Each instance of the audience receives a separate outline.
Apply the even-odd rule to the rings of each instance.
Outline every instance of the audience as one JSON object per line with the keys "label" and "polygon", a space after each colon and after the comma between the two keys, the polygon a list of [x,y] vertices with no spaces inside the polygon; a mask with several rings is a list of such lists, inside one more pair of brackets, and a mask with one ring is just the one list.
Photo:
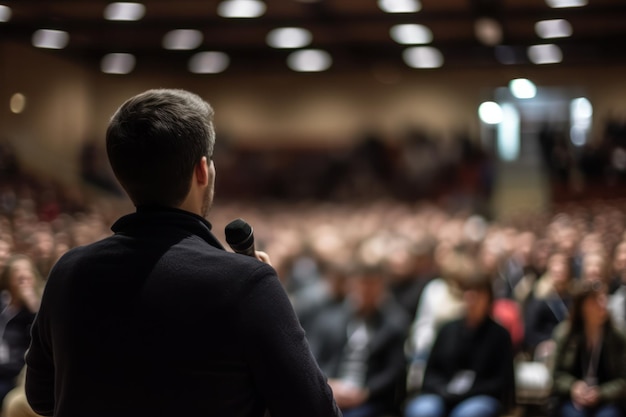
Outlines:
{"label": "audience", "polygon": [[[569,319],[570,283],[603,281],[609,290],[608,309],[614,326],[626,331],[626,245],[625,222],[626,202],[622,200],[595,200],[587,203],[555,205],[552,212],[526,213],[495,221],[475,210],[456,196],[431,202],[383,197],[372,200],[338,200],[288,202],[258,200],[251,204],[236,200],[223,200],[212,209],[211,218],[217,236],[223,240],[223,226],[236,217],[243,217],[254,226],[257,245],[271,254],[273,263],[312,342],[320,330],[319,323],[353,303],[356,289],[350,266],[358,260],[366,265],[377,265],[380,275],[385,277],[384,305],[392,304],[413,320],[400,320],[396,336],[404,331],[402,369],[394,362],[394,378],[401,378],[408,372],[404,385],[398,382],[386,391],[384,404],[390,397],[397,410],[400,397],[422,393],[423,374],[433,343],[444,325],[461,317],[465,312],[456,255],[466,253],[474,257],[472,265],[490,276],[494,295],[491,318],[505,328],[514,344],[524,334],[524,350],[530,354],[541,342],[553,343],[555,326]],[[68,189],[24,175],[17,170],[8,178],[0,178],[0,274],[6,274],[15,255],[27,256],[39,276],[45,278],[57,258],[71,247],[87,244],[111,233],[109,226],[120,213],[132,210],[128,202],[89,191]],[[358,407],[356,401],[343,408],[348,413],[368,409],[370,400],[377,404],[376,390],[365,389],[351,399],[368,399]],[[523,312],[523,332],[519,328],[519,320],[511,315],[511,305]],[[337,381],[337,395],[351,396]],[[20,368],[17,364],[11,369],[11,386]],[[329,378],[338,380],[338,374],[329,372]]]}

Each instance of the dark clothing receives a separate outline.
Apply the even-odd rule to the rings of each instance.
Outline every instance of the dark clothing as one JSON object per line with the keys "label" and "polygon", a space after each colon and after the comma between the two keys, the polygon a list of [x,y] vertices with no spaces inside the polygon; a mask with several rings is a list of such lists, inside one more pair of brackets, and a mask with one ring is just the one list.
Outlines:
{"label": "dark clothing", "polygon": [[[600,404],[616,404],[622,407],[626,404],[626,337],[609,323],[605,326],[602,345],[599,356],[594,358],[589,351],[583,334],[570,335],[570,321],[565,321],[555,329],[554,336],[556,343],[553,392],[555,399],[560,402],[569,399],[572,386],[577,380],[584,380],[590,365],[594,372],[600,392]],[[591,358],[596,360],[590,363]]]}
{"label": "dark clothing", "polygon": [[[506,329],[489,317],[475,329],[468,328],[464,318],[447,323],[441,328],[430,353],[425,372],[422,389],[423,393],[435,394],[441,397],[449,409],[464,400],[479,395],[485,395],[498,399],[505,408],[512,405],[514,389],[513,353],[511,339]],[[473,376],[473,382],[462,394],[449,392],[449,383],[458,375],[460,371],[470,371]]]}
{"label": "dark clothing", "polygon": [[539,344],[545,341],[550,340],[556,326],[568,317],[568,310],[570,303],[569,297],[562,298],[556,294],[547,295],[549,296],[537,298],[532,294],[524,307],[524,350],[532,355]]}
{"label": "dark clothing", "polygon": [[[400,306],[390,300],[379,309],[376,313],[365,320],[370,335],[368,339],[364,360],[366,367],[363,386],[369,390],[368,403],[382,408],[385,413],[393,412],[402,398],[405,381],[406,364],[403,349],[409,326],[409,318]],[[349,303],[345,302],[321,312],[314,320],[307,336],[310,342],[312,351],[325,374],[330,378],[341,378],[342,368],[349,354],[348,343],[351,325],[359,320]]]}
{"label": "dark clothing", "polygon": [[71,250],[54,267],[49,277],[39,313],[33,325],[31,348],[27,354],[26,394],[36,413],[58,417],[90,416],[94,417],[181,416],[263,416],[266,407],[273,417],[314,416],[340,416],[330,390],[309,349],[303,332],[273,268],[253,258],[225,251],[210,231],[210,224],[200,217],[177,209],[139,209],[137,213],[124,216],[113,225],[114,235],[93,244]]}
{"label": "dark clothing", "polygon": [[25,306],[18,309],[12,310],[14,307],[1,306],[0,323],[1,334],[0,349],[0,403],[9,391],[15,387],[17,377],[24,365],[24,355],[30,343],[30,329],[36,314],[30,312]]}

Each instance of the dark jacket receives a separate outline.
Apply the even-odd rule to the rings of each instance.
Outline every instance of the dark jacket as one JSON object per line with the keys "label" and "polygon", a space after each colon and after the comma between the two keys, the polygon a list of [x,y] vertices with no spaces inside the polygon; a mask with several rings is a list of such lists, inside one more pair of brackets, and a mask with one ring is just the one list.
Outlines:
{"label": "dark jacket", "polygon": [[[623,407],[626,403],[626,337],[607,322],[604,332],[602,348],[600,352],[598,368],[598,384],[600,392],[600,399],[602,403],[616,403]],[[556,343],[553,376],[553,393],[555,398],[559,403],[570,398],[570,392],[573,383],[584,378],[582,355],[585,344],[583,335],[570,335],[570,321],[565,321],[555,329],[554,336]]]}
{"label": "dark jacket", "polygon": [[58,417],[89,416],[97,417],[178,416],[262,416],[266,407],[273,417],[314,416],[339,416],[332,394],[308,347],[304,334],[273,268],[253,258],[225,251],[210,231],[210,224],[200,217],[176,209],[141,209],[136,213],[123,217],[113,225],[114,235],[96,243],[70,251],[53,267],[44,293],[41,308],[33,326],[31,347],[27,355],[26,394],[36,413]]}
{"label": "dark jacket", "polygon": [[[430,353],[425,372],[422,392],[439,395],[448,406],[453,406],[463,400],[478,395],[487,395],[498,399],[505,408],[511,406],[513,401],[514,388],[513,353],[511,339],[507,330],[488,317],[476,329],[471,329],[466,326],[465,319],[455,320],[444,325],[440,330]],[[455,394],[448,391],[448,385],[458,371],[473,371],[475,376],[472,386],[463,394]]]}
{"label": "dark jacket", "polygon": [[[7,350],[7,356],[0,365],[0,380],[5,381],[12,381],[18,376],[24,365],[24,355],[30,343],[30,328],[36,314],[29,311],[26,307],[23,307],[13,315],[10,313],[8,322],[4,324],[4,330],[2,334],[2,342]],[[5,306],[0,307],[4,311]]]}
{"label": "dark jacket", "polygon": [[[368,401],[384,407],[389,411],[394,411],[398,404],[402,400],[405,381],[406,364],[403,349],[410,323],[408,316],[401,306],[390,300],[374,314],[367,319],[367,324],[371,332],[371,336],[368,343],[367,370],[365,377],[365,386],[369,391]],[[338,378],[344,353],[344,349],[348,341],[348,327],[355,315],[349,301],[330,307],[315,317],[307,336],[310,342],[313,353],[325,374],[330,378]]]}

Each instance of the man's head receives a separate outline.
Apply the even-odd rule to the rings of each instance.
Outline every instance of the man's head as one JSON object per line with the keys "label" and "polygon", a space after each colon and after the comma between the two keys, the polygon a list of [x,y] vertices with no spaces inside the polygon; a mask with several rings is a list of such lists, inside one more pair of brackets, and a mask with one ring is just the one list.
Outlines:
{"label": "man's head", "polygon": [[198,193],[200,189],[203,194],[195,199],[202,199],[200,214],[205,215],[212,201],[214,180],[214,168],[211,160],[215,141],[213,122],[213,110],[210,105],[196,95],[183,90],[157,89],[144,92],[126,101],[116,112],[110,122],[106,135],[107,152],[113,171],[135,205],[156,205],[172,207],[182,207],[191,192]]}

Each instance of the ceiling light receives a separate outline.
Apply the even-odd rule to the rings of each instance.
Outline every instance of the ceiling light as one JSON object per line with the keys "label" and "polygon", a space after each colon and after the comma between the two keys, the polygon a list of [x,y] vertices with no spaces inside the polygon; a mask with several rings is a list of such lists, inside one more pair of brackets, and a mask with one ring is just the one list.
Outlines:
{"label": "ceiling light", "polygon": [[539,37],[546,39],[568,37],[572,35],[573,31],[571,24],[567,20],[563,19],[553,19],[551,20],[546,20],[540,21],[535,24],[535,31]]}
{"label": "ceiling light", "polygon": [[209,51],[207,52],[200,52],[193,55],[189,61],[188,68],[192,73],[201,74],[214,74],[222,72],[227,68],[230,62],[228,55],[222,52]]}
{"label": "ceiling light", "polygon": [[399,24],[394,26],[390,30],[390,35],[393,40],[400,44],[426,44],[431,42],[433,38],[432,32],[427,26],[416,24]]}
{"label": "ceiling light", "polygon": [[224,0],[218,5],[217,14],[226,18],[254,18],[262,16],[266,10],[266,6],[264,2],[257,0]]}
{"label": "ceiling light", "polygon": [[40,48],[57,49],[62,49],[66,47],[69,41],[69,34],[65,31],[45,29],[40,29],[33,34],[32,41],[33,46]]}
{"label": "ceiling light", "polygon": [[549,64],[558,63],[562,61],[562,54],[561,50],[557,45],[551,44],[543,44],[541,45],[533,45],[528,48],[528,56],[531,61],[535,64]]}
{"label": "ceiling light", "polygon": [[502,41],[503,35],[502,27],[500,23],[494,19],[490,18],[481,18],[475,21],[474,29],[476,38],[482,43],[489,46],[499,45]]}
{"label": "ceiling light", "polygon": [[9,105],[10,107],[11,112],[15,114],[19,114],[23,112],[26,106],[26,97],[21,93],[16,93],[11,96]]}
{"label": "ceiling light", "polygon": [[403,58],[406,64],[411,67],[420,69],[437,68],[442,66],[444,61],[443,56],[439,50],[433,47],[412,47],[406,49],[403,53]]}
{"label": "ceiling light", "polygon": [[126,74],[130,73],[134,69],[136,61],[134,55],[126,53],[111,53],[104,56],[101,62],[101,71],[105,73],[112,74]]}
{"label": "ceiling light", "polygon": [[104,17],[106,20],[117,21],[138,21],[144,17],[146,8],[143,4],[131,2],[115,2],[107,5],[104,11]]}
{"label": "ceiling light", "polygon": [[203,41],[203,33],[197,30],[187,29],[180,29],[176,30],[172,30],[165,35],[163,39],[163,48],[170,50],[191,50],[200,46]]}
{"label": "ceiling light", "polygon": [[10,7],[4,5],[0,5],[0,22],[7,22],[10,20],[12,13],[12,9],[11,11]]}
{"label": "ceiling light", "polygon": [[479,106],[478,113],[480,118],[484,123],[489,124],[498,124],[502,122],[503,118],[503,111],[501,107],[497,102],[488,101],[483,103]]}
{"label": "ceiling light", "polygon": [[510,81],[509,88],[514,97],[521,99],[528,99],[532,98],[536,96],[537,89],[534,83],[527,79],[523,78],[519,78]]}
{"label": "ceiling light", "polygon": [[421,10],[421,4],[419,0],[378,0],[378,5],[380,9],[387,13],[412,13],[417,12]]}
{"label": "ceiling light", "polygon": [[555,8],[561,8],[580,7],[585,6],[589,3],[588,2],[587,0],[546,0],[546,2],[550,7]]}
{"label": "ceiling light", "polygon": [[267,44],[275,48],[298,48],[306,46],[310,44],[312,39],[312,35],[310,31],[302,28],[290,27],[283,28],[278,28],[269,32],[266,38]]}
{"label": "ceiling light", "polygon": [[313,49],[308,49],[306,50],[300,50],[290,54],[287,59],[287,64],[292,70],[300,72],[318,72],[326,70],[332,65],[332,58],[326,51]]}

